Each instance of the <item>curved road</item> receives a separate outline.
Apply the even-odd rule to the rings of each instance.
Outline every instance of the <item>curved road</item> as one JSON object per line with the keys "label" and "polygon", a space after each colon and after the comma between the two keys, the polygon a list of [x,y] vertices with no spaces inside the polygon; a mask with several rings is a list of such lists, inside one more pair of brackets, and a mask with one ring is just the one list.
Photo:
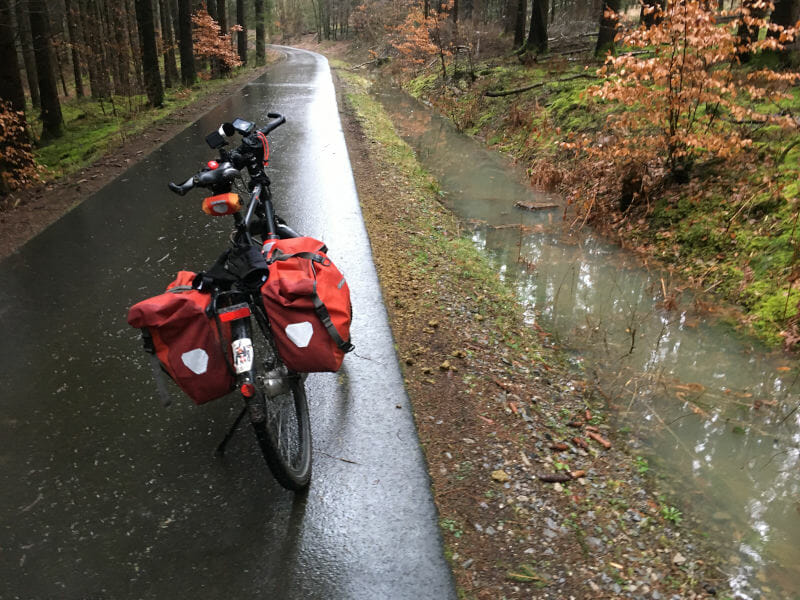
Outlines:
{"label": "curved road", "polygon": [[[283,48],[288,58],[161,147],[0,264],[0,598],[249,598],[390,599],[455,598],[452,582],[443,554],[430,487],[403,386],[354,186],[327,62],[314,53]],[[355,316],[352,334],[357,354],[349,354],[340,373],[311,375],[308,380],[315,448],[313,481],[307,496],[297,497],[279,487],[267,472],[248,427],[242,427],[220,461],[212,453],[241,405],[236,395],[196,408],[173,387],[173,406],[161,408],[136,332],[124,323],[129,305],[162,289],[179,268],[202,269],[223,249],[228,222],[203,215],[199,191],[180,199],[167,191],[166,181],[182,179],[213,156],[202,139],[222,121],[238,116],[265,122],[269,110],[287,114],[288,123],[272,134],[271,172],[277,211],[297,230],[325,240],[351,286]]]}

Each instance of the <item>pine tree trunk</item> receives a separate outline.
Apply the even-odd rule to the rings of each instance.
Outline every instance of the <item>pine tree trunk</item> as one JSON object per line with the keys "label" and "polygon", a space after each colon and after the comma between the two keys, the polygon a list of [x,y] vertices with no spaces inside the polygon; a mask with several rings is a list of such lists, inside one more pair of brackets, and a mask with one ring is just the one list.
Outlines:
{"label": "pine tree trunk", "polygon": [[177,68],[174,47],[174,40],[172,26],[171,12],[167,4],[166,0],[159,0],[161,23],[162,37],[164,48],[164,72],[165,87],[169,88],[176,84],[179,78]]}
{"label": "pine tree trunk", "polygon": [[17,21],[23,55],[26,75],[33,108],[40,108],[40,97],[38,85],[38,75],[36,69],[36,62],[33,49],[33,45],[29,17],[28,13],[29,9],[27,0],[16,0],[15,5]]}
{"label": "pine tree trunk", "polygon": [[604,58],[608,51],[613,51],[614,47],[614,38],[616,34],[616,19],[612,16],[607,15],[608,10],[614,13],[618,13],[620,9],[620,0],[605,0],[600,18],[600,27],[595,51],[595,55],[599,58]]}
{"label": "pine tree trunk", "polygon": [[24,91],[22,84],[15,42],[15,32],[12,26],[11,7],[8,0],[0,0],[0,56],[5,57],[0,63],[0,99],[10,103],[12,110],[24,112],[26,107]]}
{"label": "pine tree trunk", "polygon": [[[220,26],[221,30],[221,34],[227,34],[228,30],[227,14],[226,7],[226,0],[216,0],[217,5],[217,12],[218,22]],[[210,0],[214,2],[215,0]]]}
{"label": "pine tree trunk", "polygon": [[184,85],[188,87],[194,84],[196,80],[196,73],[194,61],[193,50],[191,15],[191,0],[178,0],[179,46],[181,65],[181,78]]}
{"label": "pine tree trunk", "polygon": [[141,55],[145,88],[149,103],[152,107],[161,107],[164,98],[159,67],[155,33],[152,0],[135,0],[136,19],[140,38]]}
{"label": "pine tree trunk", "polygon": [[514,28],[514,47],[518,48],[522,46],[525,40],[525,30],[527,7],[527,0],[517,0],[516,13]]}
{"label": "pine tree trunk", "polygon": [[46,0],[29,0],[29,18],[36,64],[41,104],[41,119],[43,124],[42,139],[47,140],[59,137],[63,134],[62,126],[63,121],[57,87],[51,62],[49,21],[48,17]]}
{"label": "pine tree trunk", "polygon": [[547,0],[531,0],[531,8],[532,12],[529,33],[526,45],[527,50],[534,50],[538,53],[543,53],[547,51],[548,36],[547,31],[547,8],[548,4]]}
{"label": "pine tree trunk", "polygon": [[[107,21],[109,25],[109,29],[113,29],[113,35],[114,43],[112,55],[109,60],[113,67],[112,72],[115,79],[115,89],[118,95],[132,96],[134,92],[131,82],[131,62],[136,63],[136,51],[137,45],[132,44],[127,35],[128,23],[127,15],[124,6],[120,6],[114,1],[108,8]],[[130,55],[132,50],[134,54]]]}
{"label": "pine tree trunk", "polygon": [[239,57],[243,65],[247,65],[247,29],[244,12],[244,0],[236,0],[236,4],[237,24],[242,28],[241,31],[237,32],[237,49]]}
{"label": "pine tree trunk", "polygon": [[256,42],[256,64],[260,65],[265,64],[266,60],[265,35],[264,14],[264,0],[255,0],[255,20]]}
{"label": "pine tree trunk", "polygon": [[83,48],[86,58],[87,70],[89,77],[90,94],[92,98],[101,98],[99,78],[97,67],[97,63],[95,59],[96,53],[92,41],[94,37],[94,29],[91,24],[91,18],[89,15],[87,0],[77,0],[79,4],[79,14],[81,18],[81,28],[84,34],[83,37],[84,44]]}
{"label": "pine tree trunk", "polygon": [[79,50],[81,42],[78,32],[77,21],[77,17],[73,12],[71,0],[64,0],[65,8],[65,17],[67,21],[67,27],[69,35],[73,68],[73,75],[75,83],[76,96],[82,98],[84,94],[81,67],[81,59]]}
{"label": "pine tree trunk", "polygon": [[125,25],[123,29],[123,38],[128,39],[128,46],[131,51],[127,53],[128,64],[132,67],[132,71],[135,79],[135,86],[137,90],[145,90],[142,63],[140,59],[141,55],[141,42],[136,19],[136,12],[134,0],[127,0],[122,3],[124,8],[121,12]]}

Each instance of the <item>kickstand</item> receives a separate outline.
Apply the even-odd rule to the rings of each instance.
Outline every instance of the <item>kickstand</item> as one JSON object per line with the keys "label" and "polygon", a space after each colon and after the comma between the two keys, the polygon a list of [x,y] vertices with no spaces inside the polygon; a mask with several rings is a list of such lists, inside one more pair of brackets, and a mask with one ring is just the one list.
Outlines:
{"label": "kickstand", "polygon": [[246,405],[241,411],[225,437],[219,445],[216,450],[216,456],[223,456],[226,446],[233,436],[239,424],[247,411]]}

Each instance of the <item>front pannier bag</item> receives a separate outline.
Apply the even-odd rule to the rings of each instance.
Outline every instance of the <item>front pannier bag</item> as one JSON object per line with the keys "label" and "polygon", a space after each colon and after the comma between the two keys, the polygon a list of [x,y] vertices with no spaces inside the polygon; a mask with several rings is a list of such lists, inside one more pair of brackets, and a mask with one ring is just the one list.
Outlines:
{"label": "front pannier bag", "polygon": [[182,270],[164,293],[137,303],[129,310],[128,322],[131,326],[142,329],[146,341],[147,335],[151,336],[154,351],[164,369],[187,395],[198,405],[226,395],[234,387],[234,377],[226,359],[223,348],[227,346],[222,339],[214,319],[206,313],[212,296],[191,288],[195,273]]}
{"label": "front pannier bag", "polygon": [[269,269],[269,277],[261,289],[262,299],[281,358],[289,369],[300,372],[338,371],[346,353],[353,349],[350,339],[350,327],[352,316],[349,288],[342,274],[326,254],[327,248],[321,241],[308,237],[265,241],[263,250]]}

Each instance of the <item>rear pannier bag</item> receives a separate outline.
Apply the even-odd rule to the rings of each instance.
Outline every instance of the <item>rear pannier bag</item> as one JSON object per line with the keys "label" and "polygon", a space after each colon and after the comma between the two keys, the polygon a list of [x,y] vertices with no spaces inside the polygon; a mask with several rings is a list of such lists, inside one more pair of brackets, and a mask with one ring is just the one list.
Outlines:
{"label": "rear pannier bag", "polygon": [[197,404],[203,404],[227,394],[234,386],[235,380],[224,353],[227,344],[223,340],[215,321],[207,312],[212,296],[191,288],[195,273],[181,270],[176,280],[167,287],[167,292],[140,302],[129,309],[128,322],[131,326],[145,330],[152,338],[152,344],[161,365],[183,391]]}
{"label": "rear pannier bag", "polygon": [[350,327],[352,316],[349,288],[344,277],[328,256],[326,246],[318,240],[308,237],[265,241],[263,250],[269,270],[268,280],[261,288],[262,299],[281,358],[289,369],[299,372],[337,371],[340,367],[345,353],[353,349],[350,339]]}

